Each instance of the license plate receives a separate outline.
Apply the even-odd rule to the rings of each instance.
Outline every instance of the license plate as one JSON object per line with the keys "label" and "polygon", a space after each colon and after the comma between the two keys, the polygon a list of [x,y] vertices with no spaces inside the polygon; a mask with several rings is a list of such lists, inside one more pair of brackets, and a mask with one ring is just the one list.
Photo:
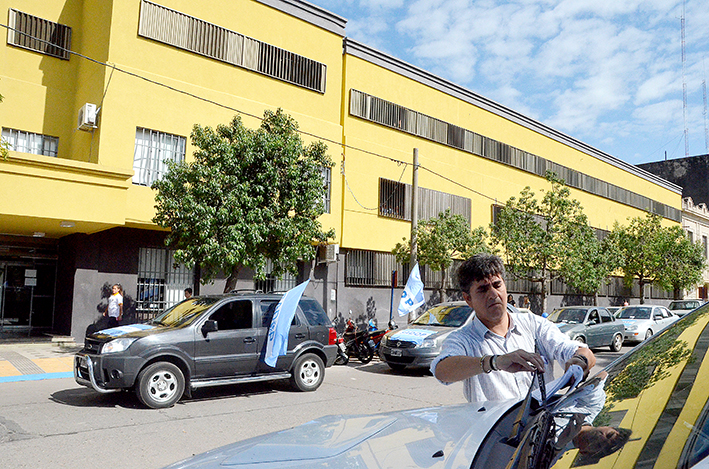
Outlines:
{"label": "license plate", "polygon": [[391,355],[394,356],[398,357],[402,356],[402,352],[401,350],[393,349],[391,351]]}

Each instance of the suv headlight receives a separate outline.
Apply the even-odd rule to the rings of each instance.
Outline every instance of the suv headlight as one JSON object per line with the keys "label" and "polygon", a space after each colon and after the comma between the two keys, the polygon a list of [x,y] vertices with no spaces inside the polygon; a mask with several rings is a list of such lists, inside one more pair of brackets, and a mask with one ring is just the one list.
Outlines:
{"label": "suv headlight", "polygon": [[118,338],[105,343],[101,348],[101,353],[106,354],[120,352],[127,350],[130,346],[138,338]]}
{"label": "suv headlight", "polygon": [[421,345],[420,344],[420,348],[435,348],[437,345],[437,343],[436,339],[424,339]]}

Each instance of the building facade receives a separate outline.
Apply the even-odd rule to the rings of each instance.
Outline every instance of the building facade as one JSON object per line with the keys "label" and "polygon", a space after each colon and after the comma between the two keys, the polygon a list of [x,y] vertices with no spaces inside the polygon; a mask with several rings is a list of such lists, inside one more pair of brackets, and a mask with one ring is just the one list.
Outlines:
{"label": "building facade", "polygon": [[[298,277],[254,282],[250,272],[244,272],[238,288],[284,289],[310,276],[309,294],[320,301],[331,318],[386,321],[409,273],[391,255],[392,247],[410,233],[413,149],[418,149],[419,221],[448,208],[470,220],[471,227],[490,225],[496,207],[528,186],[537,191],[548,186],[544,176],[548,169],[563,177],[595,228],[602,230],[648,211],[659,214],[667,225],[681,223],[681,189],[676,185],[426,71],[346,37],[346,20],[302,0],[237,0],[206,3],[183,0],[0,0],[7,17],[7,41],[0,50],[0,126],[11,151],[0,163],[0,270],[1,281],[0,330],[50,331],[83,339],[85,329],[99,318],[111,283],[123,284],[127,321],[142,320],[182,298],[183,289],[195,284],[195,271],[174,267],[172,252],[164,246],[165,232],[154,224],[154,194],[149,185],[166,171],[165,160],[190,161],[193,150],[189,137],[193,124],[216,126],[240,114],[246,126],[257,127],[264,110],[281,108],[298,121],[305,141],[324,140],[336,165],[325,174],[327,212],[320,218],[324,228],[337,232],[330,245],[319,247],[316,261],[301,264]],[[441,278],[424,268],[428,298]],[[200,286],[201,293],[222,292],[224,280]],[[398,285],[391,294],[392,271],[398,271]],[[511,284],[512,291],[523,293],[526,286]],[[605,301],[614,301],[618,293],[607,293]],[[562,291],[550,303],[565,301]],[[624,181],[622,187],[606,181]]]}

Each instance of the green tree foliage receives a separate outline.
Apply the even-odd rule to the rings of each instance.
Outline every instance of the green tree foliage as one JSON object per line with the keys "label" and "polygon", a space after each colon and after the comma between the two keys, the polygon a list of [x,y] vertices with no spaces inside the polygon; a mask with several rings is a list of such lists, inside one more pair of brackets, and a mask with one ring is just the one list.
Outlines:
{"label": "green tree foliage", "polygon": [[612,239],[622,254],[620,266],[623,272],[626,285],[631,286],[636,277],[640,287],[640,302],[644,303],[645,286],[652,283],[669,290],[674,290],[677,296],[681,289],[695,286],[701,279],[701,274],[705,266],[701,246],[694,244],[688,240],[683,230],[679,227],[662,227],[660,216],[648,213],[645,217],[631,218],[629,226],[622,226],[616,223],[611,234]]}
{"label": "green tree foliage", "polygon": [[195,146],[194,161],[170,164],[168,173],[151,187],[157,190],[155,223],[171,230],[165,242],[176,250],[175,258],[189,266],[200,265],[203,282],[211,281],[222,272],[228,274],[225,292],[231,291],[235,286],[240,268],[245,267],[253,269],[257,278],[263,278],[267,258],[273,261],[276,277],[286,270],[296,274],[298,259],[313,259],[315,252],[314,245],[334,236],[334,231],[324,232],[317,218],[324,212],[322,167],[333,167],[323,142],[304,145],[297,131],[297,122],[279,109],[275,112],[266,111],[261,126],[255,130],[246,128],[238,115],[227,125],[218,125],[216,129],[195,125],[190,138]]}
{"label": "green tree foliage", "polygon": [[569,188],[554,173],[548,172],[546,178],[551,184],[551,189],[545,191],[540,201],[528,186],[522,190],[519,197],[511,197],[502,208],[495,223],[491,224],[491,234],[496,246],[501,248],[508,269],[514,276],[540,285],[542,308],[546,310],[550,283],[555,278],[561,277],[577,289],[589,291],[597,290],[606,268],[604,259],[598,256],[601,250],[593,231],[588,225],[587,218],[579,202],[571,198]]}
{"label": "green tree foliage", "polygon": [[[416,229],[417,249],[417,261],[422,265],[427,265],[432,271],[440,271],[442,275],[441,289],[439,287],[439,295],[442,302],[445,297],[445,285],[447,281],[447,271],[452,264],[454,258],[466,258],[480,252],[490,252],[486,242],[487,235],[483,227],[479,227],[471,231],[470,226],[466,219],[460,215],[451,214],[450,209],[438,214],[438,217],[419,222]],[[411,245],[407,238],[403,238],[402,242],[398,243],[392,252],[400,263],[405,264],[410,261]]]}

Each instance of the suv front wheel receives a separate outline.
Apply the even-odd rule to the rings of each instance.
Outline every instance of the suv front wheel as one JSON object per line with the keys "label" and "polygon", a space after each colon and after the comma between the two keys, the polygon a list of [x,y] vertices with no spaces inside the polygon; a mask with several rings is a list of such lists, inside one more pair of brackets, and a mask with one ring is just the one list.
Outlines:
{"label": "suv front wheel", "polygon": [[324,372],[325,368],[322,360],[316,354],[308,353],[299,357],[295,362],[292,369],[291,383],[298,391],[314,391],[320,386],[324,378]]}
{"label": "suv front wheel", "polygon": [[143,369],[139,374],[137,379],[136,392],[137,396],[142,403],[148,407],[156,409],[172,407],[181,397],[185,388],[185,379],[181,370],[174,364],[167,362],[156,362]]}

